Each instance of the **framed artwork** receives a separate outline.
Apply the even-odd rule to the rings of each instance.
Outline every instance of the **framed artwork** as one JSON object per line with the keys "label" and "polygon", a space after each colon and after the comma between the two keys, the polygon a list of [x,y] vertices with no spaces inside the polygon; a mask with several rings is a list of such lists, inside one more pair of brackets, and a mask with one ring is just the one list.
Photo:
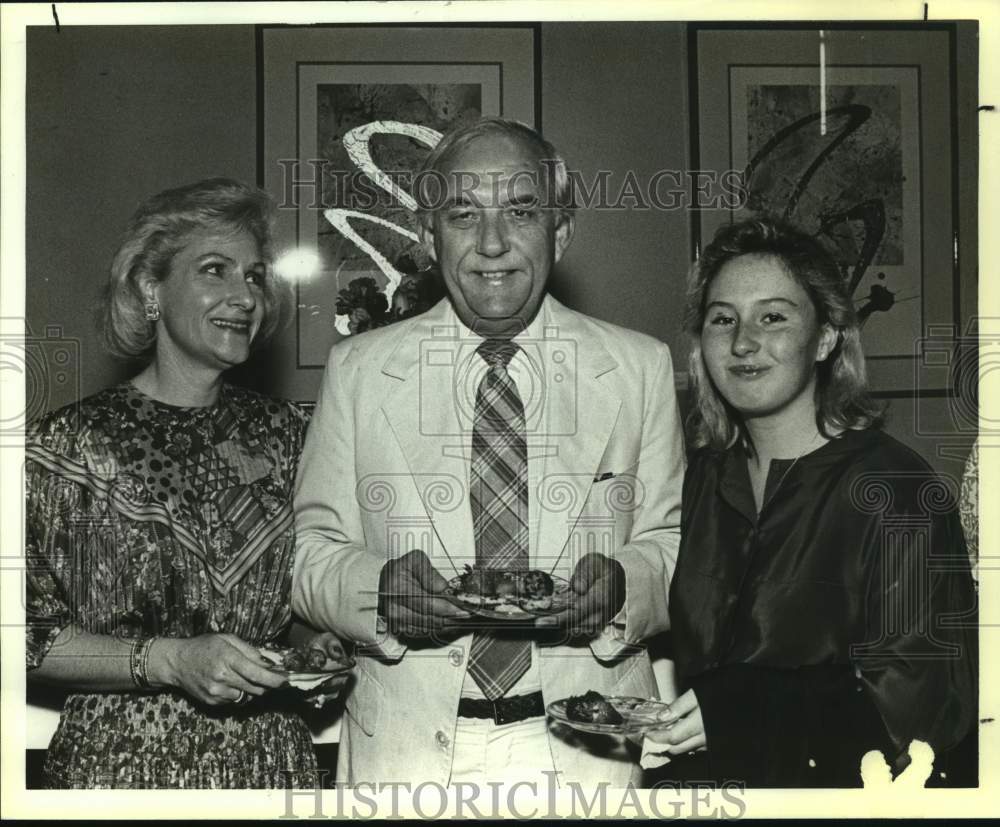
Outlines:
{"label": "framed artwork", "polygon": [[[872,389],[880,396],[950,396],[949,378],[940,371],[942,329],[960,330],[955,111],[954,25],[950,24],[696,24],[690,28],[692,164],[704,184],[692,221],[693,249],[698,253],[721,225],[762,211],[787,219],[818,238],[837,259],[858,311]],[[711,184],[738,181],[736,187],[718,187],[713,198]],[[933,335],[933,354],[926,346]]]}
{"label": "framed artwork", "polygon": [[[278,251],[297,251],[286,269],[295,298],[294,320],[280,343],[283,361],[298,373],[317,372],[324,366],[330,347],[344,336],[421,311],[441,295],[415,235],[415,202],[408,188],[425,157],[446,130],[486,115],[500,115],[535,125],[539,120],[539,79],[535,67],[538,26],[512,24],[491,26],[384,26],[258,27],[259,183],[279,200],[276,239]],[[300,386],[318,383],[318,375],[300,380],[296,398],[311,398]]]}

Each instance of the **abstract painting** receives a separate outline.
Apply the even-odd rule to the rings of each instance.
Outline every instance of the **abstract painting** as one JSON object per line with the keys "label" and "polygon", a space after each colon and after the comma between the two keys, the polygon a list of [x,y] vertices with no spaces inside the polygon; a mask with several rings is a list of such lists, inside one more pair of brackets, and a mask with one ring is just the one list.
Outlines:
{"label": "abstract painting", "polygon": [[502,116],[532,124],[538,121],[539,77],[535,69],[539,25],[515,23],[486,26],[259,26],[260,182],[280,201],[275,230],[277,253],[291,253],[288,277],[294,296],[293,324],[282,330],[272,348],[273,358],[290,367],[282,391],[291,398],[311,398],[332,345],[344,337],[421,312],[441,295],[439,281],[417,241],[416,204],[411,191],[412,177],[445,132],[486,115]]}
{"label": "abstract painting", "polygon": [[689,35],[692,166],[708,178],[731,176],[743,182],[739,205],[717,198],[699,206],[691,221],[693,250],[697,256],[720,226],[763,212],[785,218],[819,240],[835,257],[863,325],[862,339],[873,389],[882,396],[947,395],[952,391],[927,364],[924,341],[945,325],[957,326],[961,289],[958,229],[958,164],[953,124],[955,61],[951,23],[874,25],[846,22],[825,24],[692,24]]}
{"label": "abstract painting", "polygon": [[828,65],[823,88],[817,82],[817,72],[810,68],[739,67],[732,70],[733,162],[744,171],[745,209],[779,215],[819,238],[839,262],[862,322],[864,347],[870,358],[907,352],[920,325],[921,288],[919,126],[918,76],[915,67],[882,67],[862,70]]}

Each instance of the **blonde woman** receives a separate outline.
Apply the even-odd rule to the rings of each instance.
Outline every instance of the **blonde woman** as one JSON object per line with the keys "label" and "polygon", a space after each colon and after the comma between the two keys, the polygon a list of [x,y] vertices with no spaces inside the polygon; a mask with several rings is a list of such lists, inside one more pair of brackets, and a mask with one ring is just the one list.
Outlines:
{"label": "blonde woman", "polygon": [[[168,788],[312,786],[315,761],[309,732],[280,689],[285,679],[267,668],[257,646],[284,637],[291,619],[289,599],[294,543],[290,497],[306,418],[296,406],[226,384],[225,371],[248,360],[252,347],[265,340],[278,321],[278,296],[270,264],[271,201],[264,192],[227,179],[213,179],[153,195],[135,213],[112,265],[104,312],[106,339],[113,353],[144,365],[132,379],[41,418],[27,436],[27,662],[29,678],[69,689],[61,720],[48,751],[45,772],[48,786]],[[315,637],[312,644],[338,656],[337,639],[328,634]]]}

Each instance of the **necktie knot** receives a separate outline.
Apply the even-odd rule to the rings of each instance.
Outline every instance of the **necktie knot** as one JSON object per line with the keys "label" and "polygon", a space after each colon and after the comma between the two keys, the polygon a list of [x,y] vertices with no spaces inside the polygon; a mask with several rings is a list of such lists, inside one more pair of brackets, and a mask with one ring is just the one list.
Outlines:
{"label": "necktie knot", "polygon": [[500,368],[505,369],[520,347],[512,341],[507,339],[486,339],[477,347],[477,352],[488,364],[492,368]]}

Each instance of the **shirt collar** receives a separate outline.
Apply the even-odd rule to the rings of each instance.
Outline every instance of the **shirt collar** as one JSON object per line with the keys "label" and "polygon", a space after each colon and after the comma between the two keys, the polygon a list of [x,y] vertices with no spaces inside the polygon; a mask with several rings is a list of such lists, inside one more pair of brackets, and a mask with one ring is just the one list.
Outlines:
{"label": "shirt collar", "polygon": [[[512,338],[516,342],[525,341],[541,341],[544,328],[544,317],[547,311],[548,296],[545,296],[538,311],[533,319],[526,328]],[[450,300],[448,306],[448,313],[451,322],[456,326],[458,333],[458,338],[464,340],[469,339],[480,340],[486,338],[479,334],[474,332],[463,323],[456,312]]]}

